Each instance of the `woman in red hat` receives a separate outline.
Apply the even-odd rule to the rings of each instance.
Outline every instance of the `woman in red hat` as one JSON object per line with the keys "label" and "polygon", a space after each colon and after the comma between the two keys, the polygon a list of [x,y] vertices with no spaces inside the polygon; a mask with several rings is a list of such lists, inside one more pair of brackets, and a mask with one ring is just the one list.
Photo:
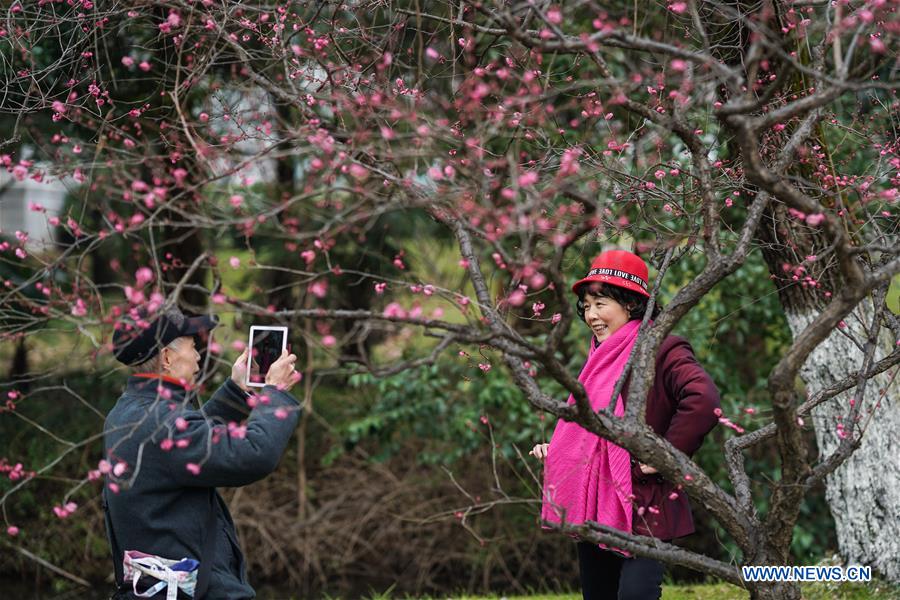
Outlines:
{"label": "woman in red hat", "polygon": [[[590,520],[626,531],[667,541],[693,533],[694,527],[687,497],[680,487],[663,479],[652,466],[638,463],[622,448],[581,428],[575,423],[559,420],[549,444],[537,444],[531,453],[545,462],[542,519],[550,523],[580,524]],[[579,378],[587,393],[594,411],[606,408],[637,337],[638,329],[648,307],[648,267],[641,258],[629,251],[611,250],[596,256],[587,275],[573,286],[579,315],[592,330],[590,351]],[[709,376],[697,362],[689,343],[681,337],[668,336],[658,349],[655,378],[646,401],[646,422],[656,433],[689,456],[700,447],[705,435],[718,423],[719,392]],[[581,541],[577,545],[582,592],[585,599],[650,600],[660,599],[663,564],[648,558],[626,556],[616,550]],[[614,405],[613,414],[622,417],[628,394],[628,384]]]}

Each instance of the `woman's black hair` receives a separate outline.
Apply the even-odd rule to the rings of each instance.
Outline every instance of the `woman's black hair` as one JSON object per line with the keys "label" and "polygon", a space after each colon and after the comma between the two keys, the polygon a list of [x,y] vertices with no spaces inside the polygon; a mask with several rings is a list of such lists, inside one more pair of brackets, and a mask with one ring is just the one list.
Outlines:
{"label": "woman's black hair", "polygon": [[[578,297],[576,308],[577,313],[581,320],[585,321],[585,295],[588,293],[609,298],[620,304],[629,314],[629,320],[643,320],[648,307],[649,298],[643,295],[625,288],[600,282],[582,284],[576,291]],[[651,315],[651,319],[656,319],[661,311],[661,306],[657,301]]]}

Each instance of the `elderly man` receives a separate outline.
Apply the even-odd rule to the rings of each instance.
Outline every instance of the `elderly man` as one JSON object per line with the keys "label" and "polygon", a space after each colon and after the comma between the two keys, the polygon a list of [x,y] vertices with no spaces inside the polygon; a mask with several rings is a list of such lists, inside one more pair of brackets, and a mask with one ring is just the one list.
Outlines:
{"label": "elderly man", "polygon": [[294,370],[296,355],[285,353],[272,365],[265,377],[266,386],[253,396],[245,388],[247,349],[233,364],[231,376],[198,411],[192,405],[197,397],[193,386],[200,358],[195,346],[195,337],[203,337],[218,324],[211,316],[187,317],[176,309],[167,309],[154,318],[141,314],[120,322],[114,335],[114,355],[133,370],[124,392],[108,415],[104,426],[105,460],[100,467],[107,475],[104,497],[107,530],[112,550],[118,591],[116,597],[242,599],[256,596],[246,577],[244,561],[231,516],[216,488],[222,486],[243,486],[265,477],[276,468],[299,418],[299,403],[288,391],[299,377]]}

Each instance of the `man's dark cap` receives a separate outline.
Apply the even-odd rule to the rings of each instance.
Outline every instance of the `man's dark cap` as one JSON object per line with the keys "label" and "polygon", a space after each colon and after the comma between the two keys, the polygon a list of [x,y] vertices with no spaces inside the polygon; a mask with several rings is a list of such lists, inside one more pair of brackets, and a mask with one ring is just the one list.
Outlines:
{"label": "man's dark cap", "polygon": [[162,349],[179,337],[193,336],[201,332],[207,332],[218,326],[218,317],[208,315],[188,317],[175,307],[171,307],[151,315],[146,309],[137,309],[136,314],[130,313],[117,323],[113,339],[113,352],[118,361],[129,366],[138,365],[157,355]]}

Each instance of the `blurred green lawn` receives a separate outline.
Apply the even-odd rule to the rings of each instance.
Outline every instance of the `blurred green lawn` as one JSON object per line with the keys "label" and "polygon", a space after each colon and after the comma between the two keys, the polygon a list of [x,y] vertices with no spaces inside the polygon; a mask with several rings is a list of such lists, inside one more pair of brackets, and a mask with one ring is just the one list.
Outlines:
{"label": "blurred green lawn", "polygon": [[[804,600],[900,600],[900,588],[877,581],[867,584],[853,583],[831,584],[824,583],[806,584],[802,586]],[[715,584],[687,585],[663,585],[662,600],[747,600],[750,594],[730,584],[719,583]],[[481,597],[467,596],[453,597],[454,600],[581,600],[581,594],[518,596],[485,596]]]}
{"label": "blurred green lawn", "polygon": [[[803,600],[900,600],[900,586],[894,586],[878,580],[868,583],[811,583],[802,585]],[[708,584],[684,585],[663,584],[662,600],[749,600],[749,593],[727,583],[712,583]],[[581,593],[555,594],[469,596],[465,595],[444,597],[421,597],[414,600],[511,600],[581,600]],[[388,591],[380,594],[375,592],[363,597],[369,600],[413,600],[414,597],[395,595]],[[289,600],[283,596],[273,594],[264,587],[257,591],[259,600]],[[332,600],[339,600],[335,597],[328,597]]]}
{"label": "blurred green lawn", "polygon": [[900,314],[900,275],[896,275],[892,280],[886,299],[886,305],[894,314]]}

